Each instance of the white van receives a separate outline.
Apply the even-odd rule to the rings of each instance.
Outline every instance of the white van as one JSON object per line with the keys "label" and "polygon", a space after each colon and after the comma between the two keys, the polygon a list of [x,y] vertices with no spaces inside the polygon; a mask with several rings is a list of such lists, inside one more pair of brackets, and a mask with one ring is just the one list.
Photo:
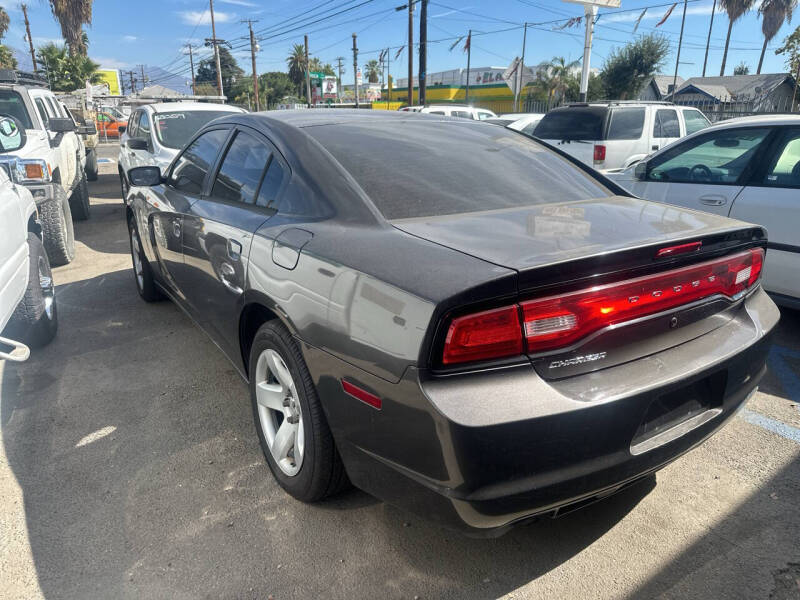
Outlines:
{"label": "white van", "polygon": [[578,103],[550,110],[541,120],[534,131],[534,136],[553,145],[598,170],[607,171],[626,168],[681,137],[698,131],[710,125],[709,120],[696,108],[680,106],[665,102],[620,102]]}

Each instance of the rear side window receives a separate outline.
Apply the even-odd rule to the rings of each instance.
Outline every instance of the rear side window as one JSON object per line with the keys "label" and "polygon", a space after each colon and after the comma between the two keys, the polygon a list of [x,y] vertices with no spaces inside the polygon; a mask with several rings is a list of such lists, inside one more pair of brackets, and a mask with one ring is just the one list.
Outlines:
{"label": "rear side window", "polygon": [[403,120],[396,123],[380,122],[318,126],[305,128],[305,132],[319,141],[352,176],[383,215],[389,220],[474,212],[534,205],[551,202],[563,202],[610,196],[609,191],[585,171],[531,139],[504,128],[457,121],[423,121]]}
{"label": "rear side window", "polygon": [[32,123],[20,94],[10,89],[0,89],[0,115],[6,115],[15,117],[23,124],[26,129],[32,128]]}
{"label": "rear side window", "polygon": [[683,113],[685,123],[686,133],[687,135],[703,129],[709,126],[710,124],[709,120],[700,112],[695,110],[684,110]]}
{"label": "rear side window", "polygon": [[653,137],[660,138],[676,138],[680,137],[680,129],[676,110],[659,109],[656,112],[654,124]]}
{"label": "rear side window", "polygon": [[451,111],[451,116],[456,117],[469,119],[473,119],[472,113],[471,113],[467,111],[463,111],[453,110],[455,111]]}
{"label": "rear side window", "polygon": [[204,180],[212,164],[215,160],[228,134],[228,130],[212,130],[202,134],[182,153],[176,161],[171,172],[168,182],[173,188],[186,193],[196,195],[202,192]]}
{"label": "rear side window", "polygon": [[580,108],[557,110],[547,113],[539,123],[534,131],[534,135],[542,139],[573,140],[602,140],[604,123],[608,109],[604,107],[578,107]]}
{"label": "rear side window", "polygon": [[495,116],[491,113],[483,111],[478,111],[477,116],[479,121],[480,120],[485,120],[494,118]]}
{"label": "rear side window", "polygon": [[445,112],[443,111],[430,111],[429,114],[444,115],[445,115]]}
{"label": "rear side window", "polygon": [[284,177],[284,169],[280,162],[273,156],[263,180],[256,203],[259,206],[267,208],[275,208],[278,194]]}
{"label": "rear side window", "polygon": [[645,112],[645,108],[618,108],[611,111],[610,121],[606,138],[608,140],[636,140],[641,137],[644,125]]}
{"label": "rear side window", "polygon": [[254,137],[243,132],[238,132],[228,150],[217,175],[212,191],[212,196],[216,199],[232,202],[251,204],[255,202],[255,195],[270,156],[270,150],[266,145]]}

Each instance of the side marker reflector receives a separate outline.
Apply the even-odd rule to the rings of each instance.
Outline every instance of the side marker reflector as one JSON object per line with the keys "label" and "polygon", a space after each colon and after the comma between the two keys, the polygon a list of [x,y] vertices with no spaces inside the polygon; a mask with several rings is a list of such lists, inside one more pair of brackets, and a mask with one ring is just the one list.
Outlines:
{"label": "side marker reflector", "polygon": [[379,410],[382,408],[382,400],[378,397],[342,379],[341,383],[343,390],[349,395]]}

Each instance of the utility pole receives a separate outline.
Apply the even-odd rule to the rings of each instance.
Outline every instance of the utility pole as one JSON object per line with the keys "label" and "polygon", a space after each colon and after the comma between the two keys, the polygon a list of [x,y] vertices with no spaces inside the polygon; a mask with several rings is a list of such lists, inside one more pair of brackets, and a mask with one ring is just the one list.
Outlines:
{"label": "utility pole", "polygon": [[258,47],[254,35],[252,26],[254,22],[258,22],[258,20],[247,19],[240,22],[247,23],[249,27],[252,66],[253,78],[253,91],[255,99],[254,105],[257,113],[260,111],[260,107],[257,70],[256,65],[256,53]]}
{"label": "utility pole", "polygon": [[421,0],[420,25],[420,35],[419,40],[420,44],[419,57],[419,102],[421,106],[426,106],[426,89],[427,45],[427,14],[428,0]]}
{"label": "utility pole", "polygon": [[703,66],[702,75],[704,78],[706,74],[706,69],[709,50],[710,43],[710,39],[712,31],[714,18],[716,4],[716,0],[714,0],[712,6],[712,11],[707,40],[707,45],[706,45],[704,62]]}
{"label": "utility pole", "polygon": [[33,64],[34,73],[38,73],[38,70],[36,62],[35,53],[32,40],[30,29],[30,25],[27,12],[27,5],[23,3],[20,7],[23,13],[26,30],[27,40],[28,38],[30,52]]}
{"label": "utility pole", "polygon": [[307,97],[307,106],[310,108],[312,105],[310,81],[310,64],[309,59],[308,40],[308,36],[304,34],[305,70],[306,91]]}
{"label": "utility pole", "polygon": [[413,12],[414,0],[409,0],[408,5],[408,105],[413,106],[413,23]]}
{"label": "utility pole", "polygon": [[143,90],[147,83],[147,79],[145,76],[144,69],[144,65],[140,63],[139,67],[140,67],[141,74],[142,80],[141,78],[142,84],[142,89],[143,87]]}
{"label": "utility pole", "polygon": [[468,56],[467,65],[466,91],[465,92],[465,103],[469,103],[470,76],[471,60],[471,28],[468,33],[467,42],[467,52]]}
{"label": "utility pole", "polygon": [[342,62],[345,58],[340,56],[336,58],[337,64],[338,79],[337,84],[337,99],[341,99],[342,81]]}
{"label": "utility pole", "polygon": [[391,86],[392,80],[391,82],[390,62],[391,58],[390,57],[390,52],[391,48],[386,48],[387,74],[387,83],[388,101],[391,102],[391,93],[392,91]]}
{"label": "utility pole", "polygon": [[672,92],[672,100],[674,103],[675,95],[677,88],[677,75],[680,61],[680,57],[685,20],[688,0],[684,0],[684,4],[679,41],[677,52],[676,64],[673,81]]}
{"label": "utility pole", "polygon": [[524,65],[526,45],[527,25],[525,21],[524,26],[523,42],[521,56],[521,61],[517,67],[515,94],[515,109],[518,113],[520,110],[520,102],[521,90],[524,73]]}
{"label": "utility pole", "polygon": [[193,57],[192,48],[191,44],[187,44],[189,52],[190,63],[191,73],[191,80],[192,90],[193,96],[196,95],[196,91],[195,72],[193,64]]}
{"label": "utility pole", "polygon": [[582,70],[580,84],[580,102],[586,102],[587,98],[589,76],[590,74],[590,61],[594,24],[595,18],[597,14],[597,5],[585,5],[584,20],[585,18],[585,40]]}
{"label": "utility pole", "polygon": [[130,70],[126,72],[129,76],[130,80],[131,92],[132,94],[136,92],[134,74],[134,70]]}
{"label": "utility pole", "polygon": [[357,59],[358,55],[357,40],[357,34],[353,32],[352,36],[353,44],[352,48],[353,54],[354,80],[355,106],[357,109],[359,106],[359,97],[358,74]]}
{"label": "utility pole", "polygon": [[210,6],[210,11],[212,30],[212,36],[217,76],[217,82],[218,94],[221,98],[223,95],[223,87],[221,69],[219,51],[218,47],[220,40],[217,40],[215,30],[215,20],[214,15],[213,0],[209,0]]}

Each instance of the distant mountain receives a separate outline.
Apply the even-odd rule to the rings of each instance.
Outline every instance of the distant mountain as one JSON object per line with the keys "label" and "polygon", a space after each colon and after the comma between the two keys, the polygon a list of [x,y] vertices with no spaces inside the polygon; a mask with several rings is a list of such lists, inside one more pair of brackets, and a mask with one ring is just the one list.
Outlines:
{"label": "distant mountain", "polygon": [[[157,84],[176,91],[183,94],[189,95],[192,93],[191,88],[191,75],[178,75],[165,70],[157,66],[153,66],[145,65],[144,71],[147,81],[146,85],[152,85]],[[137,80],[136,86],[137,90],[141,90],[141,68],[132,70],[136,71],[134,76]],[[126,91],[128,88],[129,76],[125,73],[126,81]],[[187,79],[189,83],[187,86]]]}

